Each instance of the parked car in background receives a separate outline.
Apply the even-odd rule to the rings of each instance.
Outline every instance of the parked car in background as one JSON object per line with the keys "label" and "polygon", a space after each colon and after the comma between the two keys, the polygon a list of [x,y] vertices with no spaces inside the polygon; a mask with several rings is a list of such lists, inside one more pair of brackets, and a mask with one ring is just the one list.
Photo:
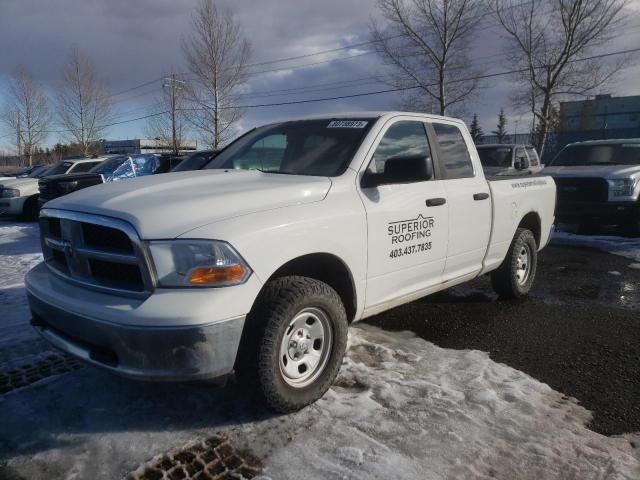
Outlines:
{"label": "parked car in background", "polygon": [[38,180],[45,175],[52,175],[67,174],[75,172],[85,172],[92,168],[104,160],[104,158],[98,158],[94,159],[82,159],[64,160],[55,164],[33,172],[28,176],[24,178],[18,178],[0,182],[0,215],[22,216],[24,219],[32,220],[37,218],[39,209],[38,197],[39,195]]}
{"label": "parked car in background", "polygon": [[484,172],[489,176],[496,175],[519,175],[528,173],[531,174],[539,173],[542,169],[539,157],[535,148],[531,145],[519,144],[487,144],[485,145],[477,145],[477,149]]}
{"label": "parked car in background", "polygon": [[24,178],[29,176],[33,172],[46,166],[42,165],[35,165],[30,167],[23,167],[16,170],[4,173],[0,178],[0,182],[17,178]]}
{"label": "parked car in background", "polygon": [[640,138],[634,139],[600,140],[573,143],[564,147],[543,171],[553,177],[557,185],[557,222],[579,225],[586,232],[596,227],[613,226],[621,228],[628,234],[640,237]]}
{"label": "parked car in background", "polygon": [[334,380],[342,363],[350,323],[489,273],[497,293],[515,299],[527,295],[535,279],[538,251],[546,246],[554,220],[555,185],[551,177],[502,177],[486,181],[471,137],[462,121],[433,115],[398,112],[366,113],[330,116],[264,125],[237,139],[201,170],[112,182],[55,199],[43,208],[40,219],[44,261],[29,272],[25,280],[34,327],[49,343],[87,362],[132,378],[170,381],[211,379],[235,371],[258,386],[255,390],[273,409],[283,412],[299,409],[323,396]]}
{"label": "parked car in background", "polygon": [[170,156],[164,156],[153,154],[137,154],[133,155],[122,155],[109,158],[85,173],[58,175],[48,176],[40,179],[38,183],[39,191],[39,202],[40,206],[53,199],[84,188],[105,183],[143,176],[169,172],[173,166],[180,166],[180,159]]}
{"label": "parked car in background", "polygon": [[205,150],[201,151],[197,151],[191,154],[178,165],[171,170],[173,172],[185,171],[198,170],[202,168],[214,158],[219,152],[219,150]]}

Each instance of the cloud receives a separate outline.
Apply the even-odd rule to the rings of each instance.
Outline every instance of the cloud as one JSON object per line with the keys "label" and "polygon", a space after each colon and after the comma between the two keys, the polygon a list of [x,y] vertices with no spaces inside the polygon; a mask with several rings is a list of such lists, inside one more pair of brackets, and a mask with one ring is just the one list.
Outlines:
{"label": "cloud", "polygon": [[[99,75],[106,79],[115,93],[160,77],[168,72],[186,70],[180,46],[181,36],[189,31],[191,13],[197,0],[3,0],[0,4],[0,45],[3,51],[0,66],[0,97],[3,92],[3,82],[19,64],[25,64],[51,93],[59,83],[66,52],[74,44],[94,59]],[[276,0],[267,2],[222,0],[218,4],[231,9],[253,45],[253,62],[267,62],[274,59],[309,54],[368,40],[368,28],[371,17],[376,15],[375,0]],[[325,55],[253,67],[254,72],[284,67],[289,69],[252,76],[244,93],[271,91],[383,75],[381,60],[375,55],[363,55],[369,48],[359,47]],[[396,109],[398,96],[393,93],[335,101],[248,109],[241,126],[250,127],[263,122],[332,111]],[[476,111],[485,131],[492,129],[501,106],[514,122],[518,115],[510,105],[511,81],[506,77],[496,77],[484,83],[484,88],[468,109],[468,118]],[[248,105],[327,97],[378,90],[386,86],[365,81],[339,85],[318,91],[292,92],[269,96],[247,95],[241,102]],[[473,43],[471,59],[491,72],[509,69],[501,60],[499,37],[493,29],[479,31]],[[125,118],[140,116],[152,111],[162,82],[158,82],[117,96],[117,109],[122,112],[134,112]],[[144,121],[111,128],[109,138],[144,136]],[[622,93],[632,93],[636,75],[627,75],[616,85]],[[300,65],[347,57],[353,55],[352,60],[336,60],[298,69]],[[607,45],[606,50],[615,49],[626,42],[622,40]],[[635,37],[635,45],[640,38],[636,31]]]}

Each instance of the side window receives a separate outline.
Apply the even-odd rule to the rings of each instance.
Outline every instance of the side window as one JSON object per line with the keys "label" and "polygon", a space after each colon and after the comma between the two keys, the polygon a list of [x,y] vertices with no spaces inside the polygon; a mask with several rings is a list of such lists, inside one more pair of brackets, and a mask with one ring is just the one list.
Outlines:
{"label": "side window", "polygon": [[417,121],[401,121],[394,124],[387,130],[375,151],[372,159],[367,169],[368,173],[394,177],[395,170],[402,168],[402,164],[406,165],[407,169],[413,171],[413,181],[424,181],[430,179],[427,168],[427,162],[431,162],[431,152],[424,124]]}
{"label": "side window", "polygon": [[531,166],[539,166],[539,159],[536,151],[535,148],[531,147],[526,147],[526,150],[528,154],[529,161]]}
{"label": "side window", "polygon": [[73,168],[72,171],[73,173],[86,172],[97,165],[100,162],[85,162],[81,163],[77,163]]}
{"label": "side window", "polygon": [[529,166],[529,161],[525,152],[525,149],[520,147],[515,150],[514,161],[514,165],[518,164],[522,165],[522,168],[528,168]]}
{"label": "side window", "polygon": [[447,179],[470,178],[474,177],[473,166],[467,145],[461,132],[457,126],[438,123],[433,123],[432,125],[435,131],[440,151],[440,160],[441,164],[444,169]]}
{"label": "side window", "polygon": [[236,156],[233,160],[233,169],[259,169],[265,171],[274,170],[278,170],[283,160],[287,146],[287,137],[283,134],[272,134],[264,137],[252,144],[243,154]]}

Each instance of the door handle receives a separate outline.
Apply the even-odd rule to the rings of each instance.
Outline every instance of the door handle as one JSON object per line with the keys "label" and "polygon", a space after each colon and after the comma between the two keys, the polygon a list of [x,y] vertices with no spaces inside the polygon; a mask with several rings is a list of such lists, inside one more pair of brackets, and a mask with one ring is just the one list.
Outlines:
{"label": "door handle", "polygon": [[444,205],[446,202],[446,198],[440,198],[442,197],[438,198],[434,198],[428,199],[426,201],[426,205],[427,207],[438,206]]}
{"label": "door handle", "polygon": [[485,200],[489,198],[489,193],[485,193],[484,192],[480,193],[475,193],[473,196],[474,200],[478,201],[483,200]]}

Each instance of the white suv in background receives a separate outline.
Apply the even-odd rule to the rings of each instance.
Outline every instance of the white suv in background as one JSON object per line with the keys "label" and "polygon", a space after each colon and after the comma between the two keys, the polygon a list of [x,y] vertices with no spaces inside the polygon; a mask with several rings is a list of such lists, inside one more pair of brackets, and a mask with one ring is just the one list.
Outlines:
{"label": "white suv in background", "polygon": [[85,172],[92,168],[105,159],[106,157],[91,159],[83,159],[63,160],[44,171],[39,171],[33,176],[8,180],[0,182],[0,216],[20,216],[28,220],[34,220],[37,218],[39,209],[38,202],[39,189],[38,184],[38,179],[44,176],[83,172]]}

